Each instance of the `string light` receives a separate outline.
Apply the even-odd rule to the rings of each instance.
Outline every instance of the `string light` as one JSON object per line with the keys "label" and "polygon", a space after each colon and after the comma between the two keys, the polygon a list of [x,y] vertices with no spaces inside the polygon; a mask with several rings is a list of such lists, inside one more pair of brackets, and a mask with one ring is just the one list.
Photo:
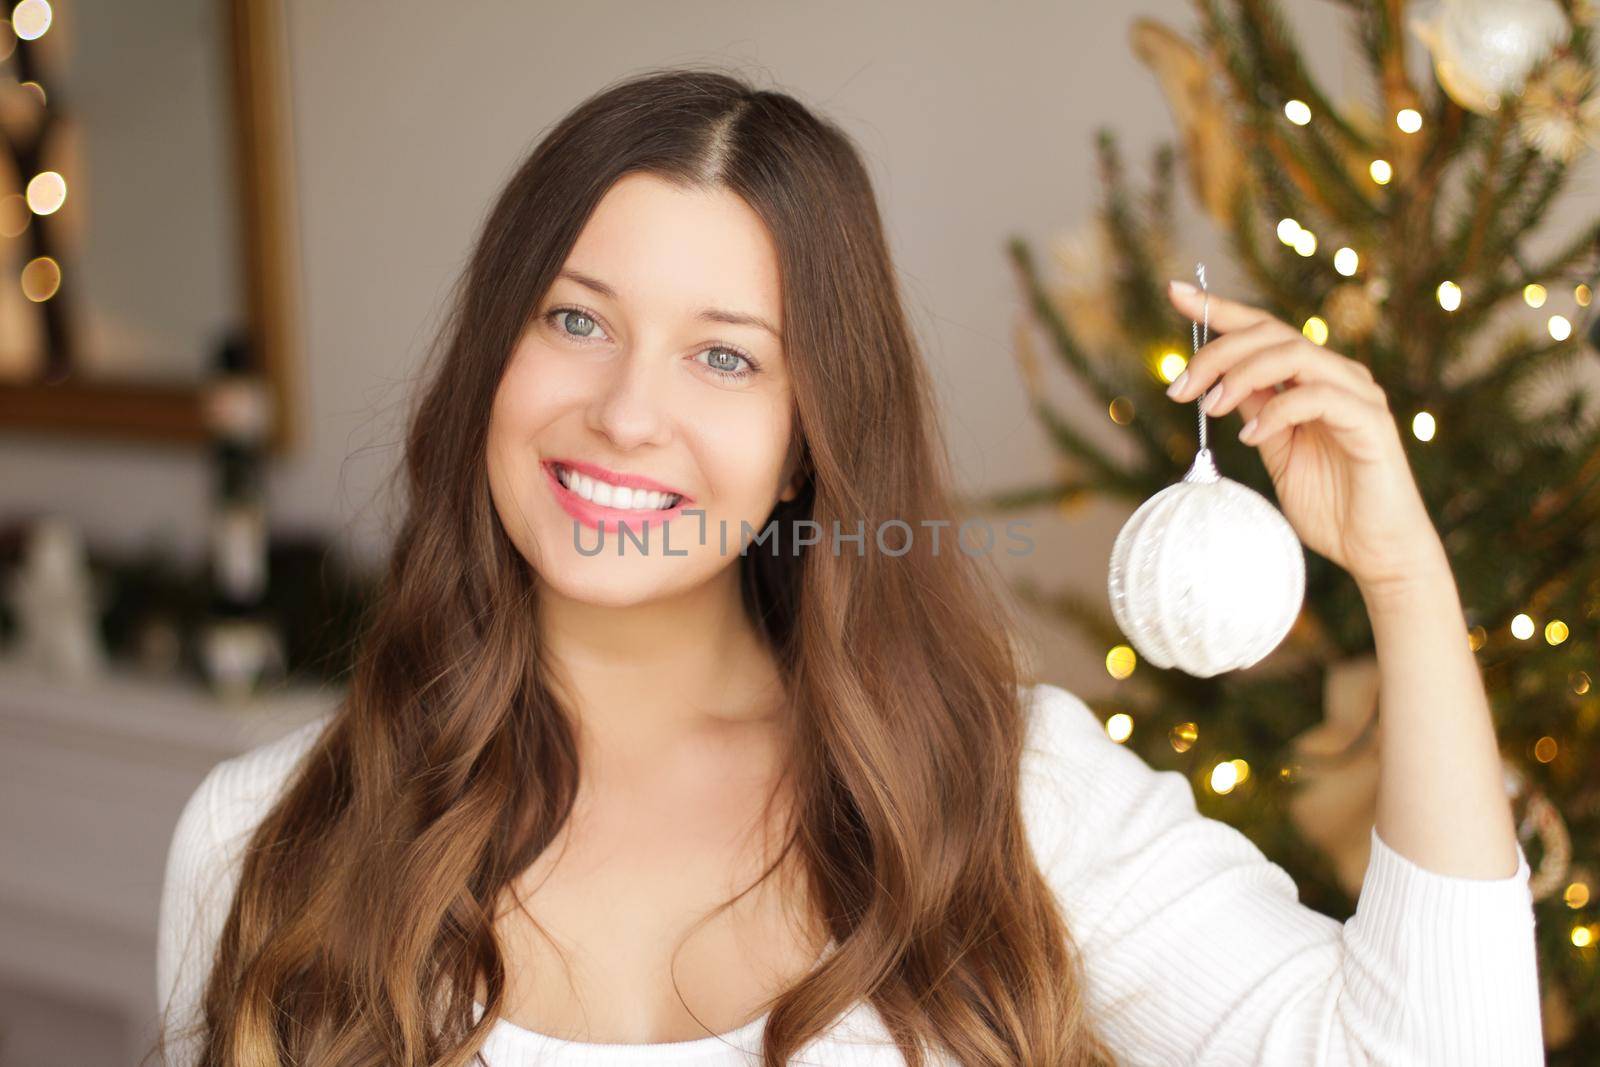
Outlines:
{"label": "string light", "polygon": [[1555,646],[1564,642],[1569,635],[1569,628],[1562,620],[1553,619],[1544,627],[1544,635],[1548,644]]}
{"label": "string light", "polygon": [[1585,284],[1580,284],[1574,288],[1574,298],[1579,307],[1588,307],[1591,301],[1592,296],[1592,292],[1589,286]]}
{"label": "string light", "polygon": [[57,171],[45,171],[36,175],[28,182],[25,195],[28,206],[36,215],[45,216],[53,213],[61,207],[67,195],[67,188],[65,180]]}
{"label": "string light", "polygon": [[1294,218],[1283,218],[1277,225],[1276,231],[1279,241],[1286,245],[1293,246],[1302,228],[1300,224]]}
{"label": "string light", "polygon": [[1309,105],[1299,99],[1292,99],[1287,101],[1284,107],[1285,114],[1289,121],[1300,126],[1306,126],[1311,121],[1311,111]]}
{"label": "string light", "polygon": [[1588,904],[1590,897],[1589,887],[1582,881],[1574,881],[1567,886],[1563,896],[1564,901],[1569,908],[1580,909]]}
{"label": "string light", "polygon": [[1526,640],[1532,636],[1535,628],[1532,619],[1526,613],[1520,613],[1513,618],[1510,628],[1512,635],[1520,640]]}
{"label": "string light", "polygon": [[1246,760],[1242,758],[1234,758],[1230,762],[1235,769],[1236,777],[1238,782],[1242,782],[1247,779],[1250,773],[1250,767]]}
{"label": "string light", "polygon": [[1314,234],[1308,229],[1302,228],[1296,236],[1293,245],[1295,251],[1304,257],[1309,257],[1314,253],[1317,247],[1317,240]]}
{"label": "string light", "polygon": [[50,257],[44,256],[31,260],[23,269],[21,276],[21,286],[25,296],[32,302],[43,302],[53,297],[59,288],[61,280],[61,271],[58,263]]}
{"label": "string light", "polygon": [[13,9],[11,15],[11,25],[17,37],[26,41],[36,40],[44,35],[50,27],[53,15],[51,7],[47,0],[21,0]]}
{"label": "string light", "polygon": [[1161,356],[1158,361],[1158,374],[1164,382],[1169,384],[1179,376],[1187,365],[1187,360],[1181,353],[1170,351]]}
{"label": "string light", "polygon": [[1238,770],[1232,761],[1224,761],[1216,765],[1211,772],[1209,782],[1213,791],[1219,794],[1226,794],[1232,791],[1238,781]]}
{"label": "string light", "polygon": [[1135,411],[1134,404],[1129,398],[1119,396],[1110,403],[1108,413],[1111,420],[1118,425],[1127,425],[1132,421]]}
{"label": "string light", "polygon": [[1487,631],[1480,625],[1475,625],[1469,628],[1468,637],[1469,649],[1475,652],[1483,648],[1487,641]]}
{"label": "string light", "polygon": [[20,236],[26,229],[31,219],[31,214],[27,207],[25,198],[20,194],[13,193],[0,198],[0,237],[13,238]]}
{"label": "string light", "polygon": [[1187,752],[1191,748],[1198,738],[1198,732],[1197,723],[1187,721],[1175,725],[1169,733],[1169,742],[1174,750],[1179,753]]}
{"label": "string light", "polygon": [[1107,719],[1105,726],[1106,732],[1111,739],[1119,743],[1125,742],[1130,735],[1133,727],[1133,720],[1128,714],[1119,712],[1114,714]]}
{"label": "string light", "polygon": [[1589,947],[1595,940],[1594,930],[1588,926],[1580,925],[1574,927],[1571,932],[1571,940],[1573,945],[1579,948]]}
{"label": "string light", "polygon": [[1393,177],[1393,169],[1388,161],[1381,159],[1374,159],[1369,167],[1369,173],[1373,181],[1380,186],[1388,184]]}
{"label": "string light", "polygon": [[1301,332],[1316,345],[1325,345],[1328,339],[1329,333],[1328,323],[1318,316],[1312,316],[1306,320]]}
{"label": "string light", "polygon": [[1437,287],[1437,298],[1440,305],[1445,311],[1454,311],[1460,306],[1462,294],[1461,287],[1452,281],[1446,280]]}
{"label": "string light", "polygon": [[1422,116],[1415,108],[1403,108],[1396,115],[1396,124],[1405,133],[1415,133],[1419,131],[1422,125]]}
{"label": "string light", "polygon": [[1411,425],[1412,433],[1417,440],[1424,442],[1432,441],[1436,432],[1436,420],[1432,414],[1424,410],[1419,412],[1413,417]]}
{"label": "string light", "polygon": [[1547,293],[1546,288],[1536,282],[1525,286],[1523,293],[1524,299],[1528,306],[1536,309],[1542,307],[1546,301]]}
{"label": "string light", "polygon": [[1137,662],[1136,654],[1130,646],[1124,644],[1113,647],[1107,654],[1105,662],[1108,673],[1117,680],[1125,679],[1132,674]]}
{"label": "string light", "polygon": [[1571,336],[1572,330],[1571,323],[1566,317],[1559,314],[1551,315],[1547,324],[1549,334],[1556,342],[1565,341]]}
{"label": "string light", "polygon": [[1558,749],[1557,743],[1553,737],[1546,735],[1538,739],[1533,747],[1533,756],[1539,762],[1548,764],[1555,759]]}
{"label": "string light", "polygon": [[1349,247],[1341,247],[1334,253],[1333,262],[1336,271],[1340,274],[1347,277],[1353,276],[1357,272],[1359,265],[1359,257],[1355,250]]}

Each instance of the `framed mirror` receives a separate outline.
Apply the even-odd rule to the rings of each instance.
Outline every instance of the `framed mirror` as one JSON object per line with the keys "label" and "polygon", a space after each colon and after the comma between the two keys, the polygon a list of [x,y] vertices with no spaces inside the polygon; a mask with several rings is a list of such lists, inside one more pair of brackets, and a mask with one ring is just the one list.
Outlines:
{"label": "framed mirror", "polygon": [[268,450],[281,453],[293,444],[298,346],[298,272],[285,37],[281,0],[0,0],[0,130],[0,432],[135,439],[189,446],[211,440],[219,376],[224,365],[258,385],[261,433]]}

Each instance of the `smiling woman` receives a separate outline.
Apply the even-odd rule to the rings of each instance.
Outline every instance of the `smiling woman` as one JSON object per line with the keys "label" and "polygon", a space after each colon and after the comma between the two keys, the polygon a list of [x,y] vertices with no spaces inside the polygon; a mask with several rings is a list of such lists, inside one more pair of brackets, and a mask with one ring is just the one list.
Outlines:
{"label": "smiling woman", "polygon": [[564,598],[635,604],[703,587],[729,562],[718,538],[696,538],[679,529],[672,556],[661,551],[660,536],[634,553],[581,552],[576,524],[621,536],[621,528],[656,533],[694,504],[698,527],[739,530],[760,525],[780,502],[792,501],[800,492],[792,390],[782,346],[782,295],[778,255],[767,227],[747,202],[724,187],[690,188],[638,171],[618,180],[602,197],[511,354],[493,403],[488,432],[488,480],[500,519],[512,543],[544,579],[546,609]]}
{"label": "smiling woman", "polygon": [[[793,98],[708,70],[654,72],[601,91],[554,127],[515,174],[487,218],[406,439],[407,510],[347,700],[327,719],[213,769],[175,829],[162,905],[159,979],[179,1064],[666,1065],[809,1062],[860,1067],[1237,1063],[1524,1063],[1538,1040],[1526,857],[1506,879],[1447,878],[1412,864],[1377,837],[1358,915],[1343,925],[1299,905],[1290,879],[1233,827],[1200,816],[1182,775],[1156,771],[1108,737],[1087,705],[1060,687],[1023,683],[1012,617],[975,556],[918,538],[899,551],[842,550],[728,551],[709,525],[813,523],[836,538],[882,524],[955,525],[950,467],[865,168],[849,138]],[[678,548],[614,557],[583,552],[574,534],[608,527],[669,533]]]}

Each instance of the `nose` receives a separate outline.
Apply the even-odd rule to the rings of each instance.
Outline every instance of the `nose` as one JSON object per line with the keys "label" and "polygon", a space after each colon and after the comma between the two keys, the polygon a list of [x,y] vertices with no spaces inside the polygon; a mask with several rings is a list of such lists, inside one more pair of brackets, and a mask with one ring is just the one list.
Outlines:
{"label": "nose", "polygon": [[588,411],[588,424],[591,429],[606,436],[619,449],[632,449],[644,444],[664,444],[668,429],[668,420],[663,410],[664,386],[657,373],[664,361],[656,358],[643,346],[631,346],[618,358],[608,364],[602,374],[602,385]]}

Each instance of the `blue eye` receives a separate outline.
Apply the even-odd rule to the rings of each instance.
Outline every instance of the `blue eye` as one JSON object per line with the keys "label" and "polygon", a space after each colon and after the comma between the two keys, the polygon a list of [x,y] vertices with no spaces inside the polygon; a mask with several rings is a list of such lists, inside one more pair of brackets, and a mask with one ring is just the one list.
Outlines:
{"label": "blue eye", "polygon": [[[697,355],[716,354],[709,360],[696,360],[715,374],[729,381],[741,381],[760,372],[760,367],[753,357],[734,347],[723,343],[716,343],[702,350]],[[594,315],[577,307],[563,306],[549,310],[543,317],[561,331],[562,336],[579,341],[590,341],[604,336]],[[745,369],[737,369],[741,361]]]}
{"label": "blue eye", "polygon": [[589,332],[574,332],[567,327],[575,320],[587,324],[591,331],[598,329],[598,325],[590,315],[576,308],[558,308],[549,312],[546,317],[554,321],[557,315],[566,315],[572,317],[563,322],[556,323],[570,336],[588,339],[593,335]]}
{"label": "blue eye", "polygon": [[[731,380],[743,379],[757,372],[757,368],[754,362],[742,353],[723,345],[717,345],[704,350],[704,353],[714,354],[705,364],[716,373]],[[737,363],[730,364],[726,361],[742,361],[747,367],[743,370],[736,370]],[[722,354],[720,358],[715,354]]]}

